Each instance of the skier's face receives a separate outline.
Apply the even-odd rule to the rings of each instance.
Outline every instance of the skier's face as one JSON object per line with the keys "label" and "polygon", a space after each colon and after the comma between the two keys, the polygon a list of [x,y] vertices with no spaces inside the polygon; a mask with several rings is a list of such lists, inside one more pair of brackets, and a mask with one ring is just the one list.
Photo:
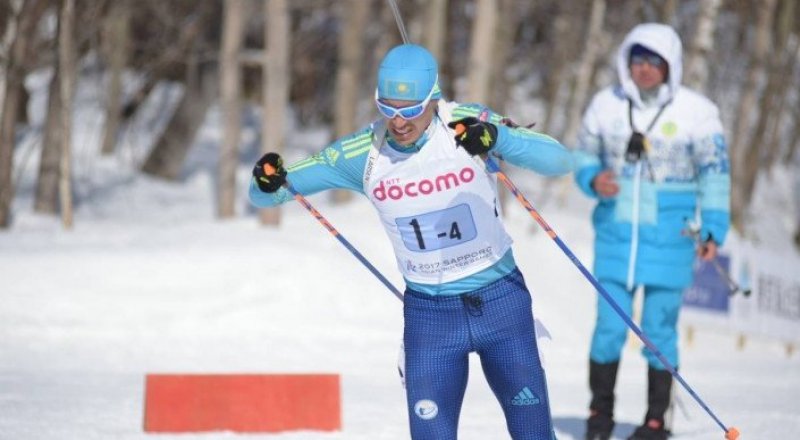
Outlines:
{"label": "skier's face", "polygon": [[[424,111],[420,116],[413,119],[405,119],[399,115],[389,118],[385,118],[387,127],[392,138],[400,145],[408,145],[412,144],[420,138],[431,122],[435,112],[438,100],[431,100],[426,106]],[[383,100],[384,103],[396,108],[401,108],[410,106],[419,103],[415,101],[397,100]]]}
{"label": "skier's face", "polygon": [[659,57],[655,55],[651,57],[632,57],[630,65],[630,70],[631,78],[640,91],[650,91],[655,89],[661,85],[666,80],[668,69],[668,65]]}

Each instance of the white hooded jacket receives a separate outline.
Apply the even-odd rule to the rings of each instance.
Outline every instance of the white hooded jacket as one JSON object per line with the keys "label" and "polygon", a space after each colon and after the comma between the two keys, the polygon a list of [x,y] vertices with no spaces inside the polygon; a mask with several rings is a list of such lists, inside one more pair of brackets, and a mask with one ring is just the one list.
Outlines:
{"label": "white hooded jacket", "polygon": [[[626,285],[652,284],[680,288],[690,284],[695,243],[683,233],[687,220],[694,220],[699,206],[703,239],[710,237],[719,244],[723,242],[729,226],[730,180],[728,154],[718,109],[710,100],[680,84],[682,76],[682,47],[679,37],[671,27],[661,24],[649,23],[637,26],[626,36],[617,53],[617,70],[620,83],[600,91],[592,100],[584,115],[575,154],[576,167],[575,178],[580,188],[589,196],[599,197],[590,184],[597,174],[606,169],[612,169],[621,188],[615,197],[599,199],[593,218],[596,231],[595,254],[595,274],[601,279],[610,279]],[[629,58],[631,46],[639,44],[660,55],[668,64],[668,76],[655,97],[644,101],[630,75]],[[645,134],[649,146],[644,157],[636,162],[626,162],[625,151],[634,130]]]}

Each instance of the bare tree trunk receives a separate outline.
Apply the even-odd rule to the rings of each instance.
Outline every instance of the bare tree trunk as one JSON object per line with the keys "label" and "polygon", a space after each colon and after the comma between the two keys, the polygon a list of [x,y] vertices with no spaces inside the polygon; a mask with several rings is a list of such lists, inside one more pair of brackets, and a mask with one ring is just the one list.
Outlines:
{"label": "bare tree trunk", "polygon": [[487,100],[487,104],[494,110],[505,115],[508,100],[509,86],[511,79],[506,77],[509,56],[514,42],[514,36],[519,23],[518,17],[515,13],[515,0],[499,0],[497,16],[498,23],[503,23],[503,26],[496,26],[496,38],[491,57],[494,62],[488,63],[492,66]]}
{"label": "bare tree trunk", "polygon": [[699,3],[699,10],[694,38],[691,43],[686,57],[685,72],[684,78],[687,86],[701,92],[705,91],[709,75],[709,67],[708,63],[709,55],[714,50],[714,35],[719,9],[723,0],[707,0]]}
{"label": "bare tree trunk", "polygon": [[[196,41],[202,37],[201,33],[207,26],[209,11],[205,10],[200,10],[191,16],[182,19],[181,28],[177,41],[165,49],[145,70],[146,75],[144,83],[124,105],[120,110],[121,114],[121,123],[124,124],[135,115],[139,107],[147,98],[158,82],[168,79],[175,79],[172,71],[177,60],[194,56],[192,52]],[[198,64],[185,67],[187,71]],[[211,6],[211,2],[201,4]],[[184,77],[190,76],[186,71]],[[208,9],[213,9],[209,6]]]}
{"label": "bare tree trunk", "polygon": [[792,113],[793,127],[789,140],[788,148],[786,153],[784,156],[784,161],[788,163],[793,163],[797,154],[798,148],[800,148],[800,107],[795,106]]}
{"label": "bare tree trunk", "polygon": [[5,69],[6,77],[4,96],[0,110],[0,228],[9,228],[11,220],[11,204],[14,193],[12,177],[13,171],[13,157],[16,131],[15,126],[18,119],[18,103],[26,69],[25,62],[34,33],[34,29],[46,5],[46,0],[28,0],[23,4],[19,14],[16,30],[13,35]]}
{"label": "bare tree trunk", "polygon": [[[661,22],[669,25],[673,25],[675,20],[678,2],[678,0],[662,0],[659,10],[659,18]],[[699,3],[704,3],[708,0],[703,0]],[[713,2],[718,0],[709,0]]]}
{"label": "bare tree trunk", "polygon": [[76,82],[75,39],[75,0],[63,0],[62,8],[60,12],[59,27],[59,54],[60,90],[62,106],[61,119],[61,148],[59,172],[60,176],[59,187],[62,225],[67,229],[71,229],[73,225],[73,212],[71,175],[71,164],[72,156],[71,151],[72,117],[74,86]]}
{"label": "bare tree trunk", "polygon": [[491,79],[492,51],[495,46],[496,38],[495,32],[497,23],[497,0],[476,0],[476,6],[470,45],[469,72],[469,82],[470,86],[467,94],[468,102],[486,102],[489,96],[489,87]]}
{"label": "bare tree trunk", "polygon": [[141,168],[144,173],[170,180],[178,179],[186,156],[192,144],[196,133],[203,121],[211,102],[217,98],[219,85],[217,63],[201,57],[200,47],[204,37],[202,31],[211,26],[209,18],[214,11],[213,2],[198,2],[198,12],[181,22],[182,28],[176,44],[165,48],[164,54],[152,70],[151,75],[152,85],[164,79],[164,74],[169,66],[179,60],[186,65],[181,68],[184,78],[184,92],[166,127],[150,152]]}
{"label": "bare tree trunk", "polygon": [[0,44],[0,61],[6,61],[0,63],[0,115],[2,112],[6,90],[7,79],[8,73],[8,63],[10,59],[11,49],[17,34],[18,24],[21,10],[23,4],[23,0],[11,0],[8,7],[11,13],[7,20]]}
{"label": "bare tree trunk", "polygon": [[[778,82],[781,89],[777,94],[774,115],[770,120],[765,141],[769,148],[766,160],[767,169],[771,170],[782,153],[781,132],[782,127],[781,123],[789,96],[796,85],[790,80],[800,65],[800,43],[797,36],[792,36],[793,27],[799,17],[795,16],[797,9],[795,0],[783,0],[779,2],[776,28],[777,52],[784,54],[784,59],[779,68],[780,70]],[[787,148],[792,149],[791,143]],[[792,117],[789,113],[786,117]]]}
{"label": "bare tree trunk", "polygon": [[[765,160],[765,168],[770,171],[779,156],[782,145],[779,132],[787,101],[787,97],[791,95],[791,89],[797,86],[790,80],[800,61],[800,43],[796,39],[786,44],[780,44],[785,47],[775,70],[770,70],[770,79],[773,86],[774,92],[769,113],[764,119],[763,126],[763,132],[756,131],[757,139],[762,138],[767,148]],[[759,120],[759,129],[763,123]]]}
{"label": "bare tree trunk", "polygon": [[162,135],[152,149],[141,168],[144,173],[169,180],[177,180],[180,176],[184,161],[193,142],[196,133],[203,121],[210,104],[215,97],[218,86],[218,72],[216,68],[198,59],[197,50],[192,50],[188,56],[187,65],[187,77],[183,94],[178,105]]}
{"label": "bare tree trunk", "polygon": [[[498,0],[499,9],[495,18],[497,23],[503,23],[503,27],[495,25],[495,40],[490,57],[494,61],[490,63],[491,70],[487,93],[486,102],[489,107],[502,114],[506,114],[510,79],[505,77],[508,58],[512,49],[515,32],[520,21],[515,14],[515,0]],[[498,191],[498,199],[501,207],[504,211],[507,207],[509,191]],[[505,163],[500,163],[501,169],[506,169]]]}
{"label": "bare tree trunk", "polygon": [[[554,30],[553,53],[549,61],[547,75],[545,81],[544,90],[542,94],[545,105],[545,114],[540,129],[547,133],[552,133],[554,126],[555,116],[559,111],[563,111],[562,107],[558,105],[560,92],[563,84],[568,75],[564,74],[569,61],[567,55],[566,44],[568,40],[567,34],[575,31],[570,23],[572,18],[578,18],[571,14],[572,8],[566,7],[555,18],[552,25]],[[561,4],[566,6],[566,1]]]}
{"label": "bare tree trunk", "polygon": [[425,17],[423,44],[433,55],[437,60],[441,60],[444,55],[445,43],[447,32],[447,12],[448,0],[429,0],[426,6],[424,17]]}
{"label": "bare tree trunk", "polygon": [[758,94],[758,88],[766,74],[767,57],[771,41],[772,19],[775,10],[776,0],[760,0],[757,6],[756,31],[746,82],[742,89],[743,93],[738,106],[735,126],[736,128],[731,151],[732,185],[732,224],[740,233],[745,231],[745,213],[750,201],[752,193],[747,188],[751,186],[749,176],[755,176],[759,165],[758,160],[759,143],[754,141],[749,135],[752,125],[752,116],[757,110]]}
{"label": "bare tree trunk", "polygon": [[796,0],[779,0],[780,4],[778,7],[779,11],[777,16],[776,33],[776,37],[779,44],[779,49],[784,49],[790,38],[792,31],[800,32],[800,24],[797,23],[800,21],[800,16]]}
{"label": "bare tree trunk", "polygon": [[[368,17],[369,9],[365,7],[362,0],[347,0],[339,5],[339,19],[342,24],[338,45],[339,59],[336,82],[335,115],[335,136],[338,138],[354,131],[356,123],[356,113],[360,80],[359,75],[364,49],[362,38],[363,31]],[[344,190],[337,190],[332,192],[333,203],[343,203],[352,199],[352,192]]]}
{"label": "bare tree trunk", "polygon": [[361,38],[369,10],[363,6],[363,0],[347,0],[340,5],[339,12],[343,30],[340,34],[338,45],[339,59],[336,82],[335,123],[335,134],[337,138],[345,135],[355,130],[356,109],[360,80],[359,75],[364,46]]}
{"label": "bare tree trunk", "polygon": [[106,116],[101,151],[104,156],[113,153],[117,142],[121,116],[122,92],[122,73],[128,58],[128,49],[130,38],[130,9],[129,0],[118,0],[112,3],[110,12],[104,21],[107,43],[105,49],[105,55],[109,61],[109,75],[106,98]]}
{"label": "bare tree trunk", "polygon": [[[284,153],[285,127],[285,114],[288,101],[289,79],[289,51],[291,35],[289,24],[289,6],[287,0],[269,0],[265,10],[265,35],[267,54],[266,59],[264,81],[264,107],[262,127],[262,152],[276,152],[280,154]],[[260,214],[261,223],[267,225],[280,225],[281,217],[280,207],[261,209]]]}
{"label": "bare tree trunk", "polygon": [[574,145],[580,124],[582,111],[588,95],[592,75],[603,39],[602,34],[602,27],[606,9],[606,0],[593,0],[589,20],[589,29],[575,82],[574,90],[567,109],[567,127],[562,138],[566,145]]}
{"label": "bare tree trunk", "polygon": [[60,88],[60,76],[58,62],[53,68],[53,76],[50,81],[48,97],[48,108],[42,144],[40,163],[35,195],[34,210],[39,213],[54,214],[58,212],[59,181],[59,170],[61,158],[62,123],[61,118],[63,111]]}
{"label": "bare tree trunk", "polygon": [[220,76],[221,106],[223,121],[223,141],[221,147],[218,168],[219,173],[218,190],[218,216],[222,219],[235,216],[236,171],[241,128],[240,69],[238,59],[241,51],[244,19],[244,0],[225,0],[220,61]]}

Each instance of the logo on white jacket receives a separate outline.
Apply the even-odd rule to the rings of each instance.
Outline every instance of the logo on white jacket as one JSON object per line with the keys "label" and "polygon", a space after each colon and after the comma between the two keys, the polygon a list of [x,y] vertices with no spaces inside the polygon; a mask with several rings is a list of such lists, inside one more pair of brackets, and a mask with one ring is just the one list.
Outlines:
{"label": "logo on white jacket", "polygon": [[425,179],[404,183],[400,183],[399,179],[390,179],[382,180],[378,186],[373,189],[373,195],[377,200],[382,201],[387,199],[394,200],[399,200],[405,197],[414,197],[425,196],[437,192],[445,191],[457,187],[463,183],[471,182],[475,177],[475,171],[469,167],[465,167],[458,172],[451,172],[437,176],[431,179]]}

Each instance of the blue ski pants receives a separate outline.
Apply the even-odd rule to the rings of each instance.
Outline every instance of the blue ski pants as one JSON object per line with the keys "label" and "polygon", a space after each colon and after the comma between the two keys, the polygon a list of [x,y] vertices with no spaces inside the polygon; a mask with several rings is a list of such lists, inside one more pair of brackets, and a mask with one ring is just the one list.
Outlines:
{"label": "blue ski pants", "polygon": [[475,351],[479,355],[485,376],[504,412],[508,431],[514,440],[550,440],[554,438],[544,371],[540,362],[534,328],[531,297],[520,272],[516,270],[505,277],[485,287],[463,295],[436,297],[407,289],[404,302],[405,327],[404,331],[406,391],[411,437],[415,440],[456,440],[458,421],[468,379],[468,354]]}
{"label": "blue ski pants", "polygon": [[[682,289],[648,286],[644,286],[644,296],[640,328],[672,365],[679,367],[677,323],[682,302]],[[598,295],[597,318],[591,344],[590,359],[599,363],[619,362],[629,329],[625,323],[602,296]],[[632,316],[634,291],[628,291],[624,285],[615,281],[601,280],[601,284],[627,315]],[[650,366],[656,369],[665,370],[664,366],[647,347],[642,347],[642,353]]]}

